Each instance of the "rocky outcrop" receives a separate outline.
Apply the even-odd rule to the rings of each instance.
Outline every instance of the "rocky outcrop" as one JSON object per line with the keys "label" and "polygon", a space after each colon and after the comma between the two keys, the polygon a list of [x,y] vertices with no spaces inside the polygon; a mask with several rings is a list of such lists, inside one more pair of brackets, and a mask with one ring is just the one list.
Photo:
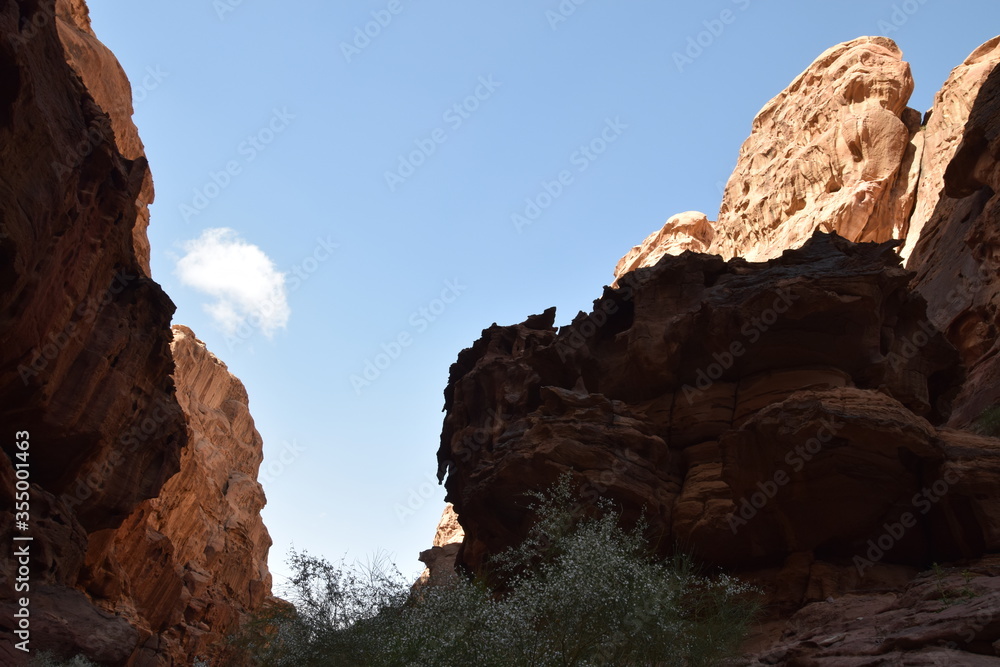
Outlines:
{"label": "rocky outcrop", "polygon": [[906,237],[915,201],[923,151],[920,113],[906,106],[914,85],[909,67],[895,43],[886,37],[863,37],[826,50],[791,85],[765,105],[753,121],[752,132],[740,150],[737,165],[726,186],[717,223],[681,213],[682,225],[675,218],[618,262],[616,277],[638,267],[652,265],[657,257],[689,250],[759,261],[777,257],[782,251],[802,245],[817,230],[836,233],[855,242],[878,242]]}
{"label": "rocky outcrop", "polygon": [[158,497],[142,502],[120,528],[92,535],[81,585],[105,608],[116,609],[140,629],[143,641],[134,659],[145,665],[185,663],[192,657],[212,658],[227,634],[245,617],[262,606],[270,594],[271,578],[267,568],[267,556],[271,541],[259,514],[266,501],[256,477],[262,457],[262,440],[254,427],[244,387],[187,327],[174,327],[173,353],[176,366],[177,396],[187,418],[189,445],[182,454],[180,471],[164,485]]}
{"label": "rocky outcrop", "polygon": [[[467,533],[458,564],[481,572],[489,556],[518,541],[530,521],[524,491],[545,489],[567,471],[593,492],[620,502],[627,517],[646,511],[664,545],[678,539],[710,562],[738,567],[754,561],[777,563],[800,551],[847,559],[946,458],[933,425],[946,419],[961,378],[956,352],[925,318],[923,300],[907,288],[910,275],[900,267],[893,243],[856,246],[836,236],[817,235],[803,247],[762,265],[697,254],[664,257],[655,267],[632,273],[630,285],[605,291],[592,310],[558,332],[552,326],[554,311],[515,327],[493,327],[453,365],[446,395],[446,415],[439,458],[449,495]],[[869,518],[855,517],[849,534],[840,532],[840,523],[792,519],[777,501],[753,510],[754,529],[741,530],[743,499],[757,493],[756,483],[782,472],[792,510],[822,505],[833,488],[855,488]],[[892,414],[901,433],[919,433],[876,454]],[[907,564],[940,555],[929,546],[892,559]],[[785,456],[819,437],[829,451]],[[795,532],[800,522],[810,537]]]}
{"label": "rocky outcrop", "polygon": [[935,212],[945,195],[945,172],[957,153],[965,135],[970,115],[984,84],[1000,60],[1000,37],[990,40],[976,49],[963,63],[952,71],[948,79],[935,96],[933,107],[928,113],[927,121],[922,133],[925,149],[922,154],[917,202],[910,220],[906,242],[901,251],[903,258],[909,258],[932,217],[937,217],[936,224],[940,225],[942,215]]}
{"label": "rocky outcrop", "polygon": [[737,166],[726,187],[710,252],[729,257],[739,256],[755,261],[776,257],[786,249],[800,246],[816,230],[835,231],[849,240],[864,242],[904,238],[914,202],[921,149],[919,137],[920,114],[906,106],[914,85],[910,69],[897,45],[886,37],[865,37],[828,49],[785,90],[766,105],[754,119],[752,133],[741,148]]}
{"label": "rocky outcrop", "polygon": [[[132,87],[118,60],[108,48],[98,40],[91,28],[88,8],[83,0],[57,0],[56,5],[56,26],[68,61],[98,105],[108,116],[118,149],[122,156],[130,160],[145,159],[144,147],[133,121]],[[150,247],[146,232],[150,220],[149,207],[155,197],[151,173],[147,170],[135,200],[136,219],[133,225],[133,242],[138,262],[147,275],[151,275],[149,264]]]}
{"label": "rocky outcrop", "polygon": [[715,235],[713,225],[705,214],[695,211],[689,211],[671,217],[660,230],[653,232],[640,245],[636,246],[620,260],[615,268],[615,282],[611,285],[616,287],[618,278],[637,269],[653,266],[666,254],[677,255],[685,251],[700,252],[708,252]]}
{"label": "rocky outcrop", "polygon": [[[131,119],[130,87],[113,56],[93,37],[82,0],[0,3],[0,209],[0,423],[8,430],[0,459],[0,537],[10,546],[12,534],[32,537],[26,563],[10,558],[0,559],[0,663],[19,664],[28,656],[14,648],[17,603],[27,593],[32,610],[30,648],[68,657],[79,653],[105,664],[187,664],[270,593],[265,561],[268,540],[257,513],[264,500],[254,479],[261,449],[237,382],[186,333],[172,343],[172,302],[149,276],[145,205],[153,198],[149,170]],[[24,527],[13,513],[19,464],[29,461],[30,505]],[[15,592],[22,566],[27,567],[30,589]]]}
{"label": "rocky outcrop", "polygon": [[420,553],[419,560],[427,566],[414,586],[418,589],[426,584],[439,585],[448,583],[456,577],[455,565],[458,552],[465,537],[465,533],[459,521],[453,505],[449,503],[445,507],[437,527],[432,547]]}
{"label": "rocky outcrop", "polygon": [[[800,660],[765,664],[871,664],[863,662],[808,662],[837,642],[816,643],[818,628],[782,639],[785,623],[813,603],[843,600],[828,608],[853,613],[852,595],[875,601],[899,639],[871,653],[937,651],[940,634],[903,628],[913,577],[933,563],[972,559],[1000,551],[1000,440],[944,427],[964,377],[958,353],[926,317],[925,302],[909,285],[912,274],[902,269],[895,242],[856,245],[837,236],[817,233],[803,247],[763,264],[692,253],[664,257],[654,266],[628,274],[566,328],[554,329],[554,310],[509,327],[493,326],[454,363],[445,395],[447,412],[438,457],[441,475],[466,533],[456,559],[457,568],[488,576],[491,556],[521,541],[532,521],[527,492],[544,490],[569,473],[584,503],[601,497],[613,500],[627,524],[645,516],[654,543],[665,553],[676,543],[706,563],[737,572],[763,589],[774,624],[762,626],[760,640],[768,661],[782,651]],[[855,650],[864,637],[848,637],[838,657],[869,655]],[[956,634],[962,616],[958,613],[946,636]],[[920,623],[933,624],[927,605]]]}
{"label": "rocky outcrop", "polygon": [[586,504],[602,496],[616,502],[626,523],[644,514],[655,544],[665,553],[676,544],[707,562],[739,573],[765,591],[771,619],[759,627],[749,665],[1000,664],[996,555],[1000,553],[1000,440],[963,430],[987,406],[1000,404],[1000,236],[996,195],[1000,188],[1000,38],[988,41],[956,69],[938,96],[925,129],[906,103],[914,83],[897,47],[886,38],[862,38],[830,49],[759,113],[725,193],[718,223],[696,213],[677,215],[618,262],[615,285],[567,327],[556,330],[554,310],[509,327],[493,326],[454,363],[445,396],[446,415],[438,457],[440,474],[467,534],[456,556],[456,567],[486,575],[491,556],[522,540],[532,520],[527,496],[570,474]]}
{"label": "rocky outcrop", "polygon": [[927,147],[913,227],[920,232],[919,239],[913,235],[906,243],[914,245],[907,266],[916,271],[915,285],[929,302],[929,315],[936,326],[946,332],[950,340],[956,345],[969,369],[969,379],[958,402],[953,425],[968,425],[987,407],[1000,403],[1000,242],[1000,196],[1000,59],[1000,36],[981,46],[956,70],[937,96],[927,128]]}
{"label": "rocky outcrop", "polygon": [[1000,563],[995,555],[956,567],[941,567],[921,574],[891,590],[850,594],[808,604],[775,630],[781,632],[780,638],[763,632],[755,639],[765,646],[744,664],[831,667],[859,667],[871,665],[994,667],[1000,664],[1000,585]]}

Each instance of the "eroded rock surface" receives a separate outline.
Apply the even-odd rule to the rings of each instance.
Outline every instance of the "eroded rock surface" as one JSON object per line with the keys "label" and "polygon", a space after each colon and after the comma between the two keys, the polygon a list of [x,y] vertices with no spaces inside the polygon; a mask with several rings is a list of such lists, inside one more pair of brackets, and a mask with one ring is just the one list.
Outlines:
{"label": "eroded rock surface", "polygon": [[906,265],[917,272],[915,284],[929,302],[929,314],[935,325],[945,331],[961,353],[969,369],[969,379],[959,399],[953,425],[968,425],[988,406],[1000,404],[1000,328],[998,324],[1000,301],[1000,162],[1000,36],[979,47],[951,76],[937,97],[927,129],[927,145],[914,228],[921,231]]}
{"label": "eroded rock surface", "polygon": [[[88,8],[83,0],[57,0],[56,11],[58,33],[70,65],[81,78],[88,91],[110,120],[117,147],[122,155],[131,160],[145,158],[144,147],[132,118],[133,113],[132,88],[125,73],[114,54],[97,38],[91,27]],[[146,232],[150,221],[149,206],[155,198],[151,173],[147,171],[135,200],[137,214],[133,229],[133,242],[138,260],[146,275],[151,275],[149,264],[150,247]]]}
{"label": "eroded rock surface", "polygon": [[616,281],[622,276],[637,269],[655,265],[664,254],[677,255],[689,250],[695,252],[708,252],[715,235],[713,224],[705,214],[695,211],[689,211],[671,217],[661,229],[650,234],[640,245],[636,246],[618,262],[614,273]]}
{"label": "eroded rock surface", "polygon": [[786,249],[800,246],[815,230],[834,231],[853,241],[878,242],[905,236],[916,187],[916,168],[920,159],[920,144],[914,141],[920,127],[920,114],[906,106],[914,86],[909,67],[895,43],[885,37],[865,37],[833,47],[819,56],[789,87],[764,106],[754,120],[752,133],[741,149],[737,166],[725,189],[711,252],[755,260],[773,258]]}
{"label": "eroded rock surface", "polygon": [[[257,514],[264,499],[254,478],[261,453],[240,385],[186,332],[171,348],[173,303],[149,276],[145,205],[153,198],[149,170],[131,119],[131,89],[115,59],[93,36],[82,0],[0,3],[0,263],[0,422],[7,432],[0,461],[0,536],[9,546],[13,533],[30,535],[31,649],[49,649],[62,659],[81,654],[103,664],[161,665],[189,663],[270,594],[265,562],[268,538]],[[14,648],[15,559],[0,559],[0,663],[21,665],[28,656]],[[30,517],[27,530],[14,524],[15,432],[30,442]]]}
{"label": "eroded rock surface", "polygon": [[[833,540],[848,545],[835,520],[806,527],[819,532],[803,541],[792,540],[787,518],[758,517],[753,530],[733,530],[732,519],[743,493],[751,496],[757,482],[777,464],[787,467],[789,493],[797,507],[815,493],[817,505],[837,484],[867,488],[874,476],[899,477],[898,484],[867,489],[879,498],[858,498],[872,513],[869,521],[858,521],[850,538],[862,540],[923,477],[895,461],[898,447],[925,466],[940,465],[945,455],[929,442],[937,436],[932,424],[945,420],[961,378],[955,349],[925,321],[923,300],[907,288],[910,275],[900,267],[893,243],[856,246],[836,236],[818,235],[802,248],[763,265],[696,254],[664,257],[655,267],[634,272],[628,286],[607,290],[590,314],[581,313],[570,326],[557,331],[552,327],[553,311],[516,327],[493,327],[454,364],[446,396],[447,412],[439,458],[449,495],[467,532],[458,563],[479,572],[490,555],[518,541],[529,521],[523,492],[546,487],[568,471],[599,494],[617,500],[634,519],[644,506],[665,544],[679,537],[701,556],[719,564],[738,565],[757,559],[776,562],[795,552],[820,550]],[[923,439],[890,447],[885,458],[852,450],[840,432],[816,465],[784,464],[785,451],[821,433],[825,419],[841,424],[855,446],[868,452],[863,438],[879,439],[889,414],[896,414],[902,432],[923,429]],[[792,428],[789,400],[801,401],[800,425]],[[747,450],[760,454],[759,466],[739,459]],[[878,472],[861,472],[854,455],[860,456]],[[844,466],[860,470],[840,479]],[[768,511],[780,512],[781,503],[771,503]],[[752,444],[759,439],[777,452]],[[775,429],[791,435],[775,440]]]}
{"label": "eroded rock surface", "polygon": [[449,503],[445,507],[437,527],[432,547],[420,553],[419,559],[427,566],[416,583],[416,587],[445,584],[453,580],[456,576],[455,562],[458,552],[465,537],[465,533],[459,521],[453,505]]}
{"label": "eroded rock surface", "polygon": [[82,586],[106,607],[123,610],[145,636],[139,654],[147,664],[166,664],[165,655],[182,662],[192,656],[211,657],[231,630],[245,617],[262,606],[270,594],[271,579],[266,562],[271,541],[259,514],[266,501],[256,477],[262,457],[262,443],[249,412],[247,394],[241,382],[185,327],[175,326],[172,349],[176,365],[177,396],[187,418],[189,445],[182,454],[180,472],[167,481],[157,497],[141,503],[119,529],[93,535]]}
{"label": "eroded rock surface", "polygon": [[655,544],[665,551],[674,544],[752,581],[765,592],[770,616],[758,629],[747,664],[804,665],[1000,665],[996,554],[1000,553],[1000,439],[963,431],[986,406],[1000,404],[1000,218],[996,194],[1000,189],[1000,38],[989,40],[956,69],[940,93],[924,129],[919,113],[905,107],[914,82],[897,46],[886,38],[862,38],[830,49],[759,113],[725,193],[718,223],[694,212],[676,216],[618,262],[615,285],[567,327],[556,330],[553,310],[510,327],[493,326],[454,363],[445,396],[446,415],[438,457],[442,478],[467,534],[456,556],[457,567],[483,575],[492,555],[520,541],[531,523],[526,492],[542,490],[568,472],[586,503],[605,496],[618,504],[627,523],[645,512]]}
{"label": "eroded rock surface", "polygon": [[[446,418],[438,457],[447,490],[467,534],[456,557],[456,567],[486,575],[491,556],[522,540],[532,520],[526,492],[546,489],[569,473],[586,503],[602,497],[615,501],[627,523],[646,515],[653,541],[665,552],[678,543],[705,562],[737,572],[763,589],[775,624],[762,630],[773,655],[784,623],[806,605],[851,595],[901,594],[930,563],[975,559],[1000,550],[1000,440],[944,427],[964,377],[958,352],[927,318],[925,301],[909,287],[912,274],[902,269],[895,242],[858,244],[818,232],[804,247],[762,264],[691,253],[664,257],[654,266],[625,275],[620,289],[607,288],[592,310],[557,331],[552,310],[513,327],[493,326],[453,364],[446,394]],[[931,635],[920,633],[908,650],[939,651]],[[811,650],[820,651],[805,638],[786,652]],[[902,638],[884,652],[907,648]]]}

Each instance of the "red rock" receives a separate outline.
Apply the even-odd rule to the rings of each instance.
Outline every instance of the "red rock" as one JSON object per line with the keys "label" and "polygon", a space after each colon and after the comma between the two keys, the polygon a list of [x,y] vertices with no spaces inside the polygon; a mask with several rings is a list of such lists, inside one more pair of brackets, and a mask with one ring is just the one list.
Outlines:
{"label": "red rock", "polygon": [[835,231],[851,241],[880,242],[905,236],[916,187],[917,166],[920,162],[919,114],[906,106],[914,85],[909,67],[895,43],[886,37],[864,37],[833,47],[819,56],[788,88],[766,104],[754,120],[752,133],[741,149],[737,166],[726,187],[710,252],[756,260],[769,259],[805,242],[815,230]]}
{"label": "red rock", "polygon": [[665,254],[676,255],[689,250],[695,252],[708,252],[715,235],[712,222],[708,220],[705,214],[694,211],[690,211],[672,216],[661,229],[650,234],[640,245],[636,246],[618,262],[614,272],[615,279],[637,269],[653,266]]}
{"label": "red rock", "polygon": [[[270,541],[258,515],[264,499],[255,477],[262,452],[241,384],[185,330],[171,333],[172,302],[149,276],[145,205],[152,200],[152,180],[131,117],[130,87],[114,57],[93,37],[82,0],[0,4],[0,226],[0,422],[11,431],[29,431],[31,473],[30,562],[33,647],[45,647],[65,658],[80,653],[104,664],[190,664],[198,654],[205,653],[271,594],[265,558]],[[25,657],[12,647],[15,560],[0,560],[0,659],[9,665]],[[6,449],[0,461],[0,498],[11,508],[14,485],[13,449]],[[10,512],[0,515],[0,535],[8,544],[16,527]]]}
{"label": "red rock", "polygon": [[969,378],[957,402],[952,425],[967,426],[987,407],[1000,403],[1000,329],[997,322],[1000,309],[1000,233],[996,221],[1000,215],[1000,165],[996,159],[1000,151],[1000,36],[979,47],[951,76],[936,98],[927,129],[928,151],[921,180],[920,196],[913,229],[921,234],[915,240],[907,266],[918,273],[913,283],[928,301],[930,319],[958,348],[969,371]]}
{"label": "red rock", "polygon": [[[905,107],[913,81],[896,45],[886,38],[864,38],[830,49],[758,115],[727,190],[717,224],[700,214],[677,216],[625,256],[615,269],[616,284],[570,325],[556,331],[552,309],[512,327],[493,326],[451,366],[438,464],[465,533],[454,566],[486,575],[491,556],[521,541],[531,521],[526,492],[542,490],[569,472],[581,493],[581,512],[600,496],[614,500],[627,524],[645,513],[655,545],[664,553],[675,543],[707,562],[737,573],[762,589],[770,611],[748,644],[747,664],[810,665],[996,665],[1000,654],[1000,440],[962,430],[988,405],[1000,404],[1000,237],[996,193],[1000,191],[1000,38],[988,41],[951,74],[923,130],[917,113]],[[910,270],[905,272],[895,250],[904,240]],[[697,253],[708,252],[770,261],[764,264]],[[935,561],[959,564],[936,572],[926,571]],[[428,560],[447,570],[450,560]]]}
{"label": "red rock", "polygon": [[259,514],[266,501],[256,477],[262,457],[262,441],[249,414],[247,393],[242,385],[187,327],[176,326],[172,348],[176,365],[177,397],[187,417],[189,444],[182,455],[180,472],[168,480],[157,497],[140,504],[119,529],[92,537],[87,570],[79,583],[105,607],[125,612],[130,621],[156,642],[156,664],[169,664],[169,658],[186,662],[191,656],[211,657],[241,620],[262,607],[272,590],[266,558],[271,541]]}
{"label": "red rock", "polygon": [[[638,270],[623,289],[606,291],[593,310],[558,332],[550,327],[553,314],[513,327],[493,327],[452,366],[439,459],[448,491],[467,533],[457,564],[480,572],[490,555],[517,542],[529,523],[524,492],[544,489],[565,472],[572,472],[586,493],[613,498],[633,520],[646,508],[652,527],[666,545],[679,535],[695,553],[713,562],[734,566],[753,559],[779,561],[792,553],[820,550],[830,540],[846,540],[836,509],[828,522],[801,520],[801,536],[788,534],[787,518],[761,518],[752,529],[734,536],[730,518],[744,494],[755,492],[757,481],[769,479],[788,448],[804,443],[820,430],[824,415],[848,422],[845,432],[860,443],[885,438],[891,414],[898,423],[897,443],[880,455],[864,445],[858,461],[843,464],[873,468],[850,483],[885,496],[869,520],[854,522],[852,538],[866,537],[901,494],[919,483],[894,456],[905,445],[913,457],[938,466],[944,459],[933,428],[919,414],[941,422],[959,383],[956,353],[938,332],[922,330],[923,301],[907,289],[908,278],[890,244],[856,246],[837,237],[817,235],[804,247],[763,265],[692,254],[663,258],[654,268]],[[834,462],[808,468],[820,507],[832,489],[851,486]],[[791,511],[809,509],[796,480]],[[867,489],[866,483],[900,476],[900,485]],[[804,397],[799,418],[789,411],[794,396]],[[824,412],[822,396],[848,405]],[[915,335],[922,343],[919,356],[907,353]],[[804,385],[830,393],[797,393]],[[893,562],[910,564],[912,554]],[[898,439],[912,433],[912,444]],[[782,512],[777,502],[768,511]]]}

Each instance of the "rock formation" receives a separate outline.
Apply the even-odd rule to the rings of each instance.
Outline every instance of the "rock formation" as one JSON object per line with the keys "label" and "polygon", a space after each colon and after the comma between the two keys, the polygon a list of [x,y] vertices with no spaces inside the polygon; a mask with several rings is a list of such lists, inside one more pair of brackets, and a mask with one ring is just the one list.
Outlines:
{"label": "rock formation", "polygon": [[[149,276],[146,207],[153,195],[149,171],[131,116],[131,89],[116,60],[91,33],[85,4],[80,0],[0,3],[0,281],[0,422],[6,431],[0,465],[0,535],[9,549],[12,535],[30,536],[30,649],[48,649],[65,658],[79,653],[103,664],[165,665],[188,664],[271,593],[265,561],[269,540],[258,516],[264,499],[255,479],[262,446],[246,410],[246,396],[238,382],[186,331],[169,329],[175,305]],[[14,647],[14,614],[25,591],[14,592],[21,563],[9,557],[0,560],[0,663],[22,664],[28,656]],[[30,495],[28,527],[16,525],[13,512],[18,448],[13,435],[27,431]]]}
{"label": "rock formation", "polygon": [[[145,157],[143,145],[133,120],[132,88],[123,69],[111,51],[98,40],[91,28],[88,8],[83,0],[58,0],[56,4],[56,25],[68,61],[98,105],[108,115],[118,149],[122,156],[131,160]],[[149,266],[150,247],[146,232],[150,219],[148,207],[155,198],[151,173],[147,170],[136,199],[137,216],[133,228],[133,242],[138,260],[147,275],[151,274]]]}
{"label": "rock formation", "polygon": [[455,564],[457,555],[465,536],[464,530],[460,524],[453,505],[447,504],[438,524],[432,547],[420,553],[419,560],[427,566],[417,582],[416,586],[445,584],[456,576]]}
{"label": "rock formation", "polygon": [[932,323],[949,335],[970,371],[952,423],[966,426],[986,408],[1000,402],[1000,329],[997,322],[1000,309],[1000,198],[996,193],[1000,191],[1000,67],[1000,36],[979,47],[960,67],[956,68],[936,98],[926,130],[926,151],[921,177],[920,194],[912,226],[921,233],[906,240],[913,248],[906,266],[917,272],[915,283],[928,302]]}
{"label": "rock formation", "polygon": [[262,457],[262,440],[254,427],[244,387],[188,328],[174,327],[173,356],[176,366],[177,398],[187,418],[188,445],[182,453],[180,471],[166,482],[157,497],[141,503],[118,529],[92,534],[80,585],[105,607],[117,609],[142,631],[143,645],[135,657],[137,664],[157,664],[167,655],[183,662],[193,656],[210,657],[241,618],[261,607],[270,594],[271,580],[266,561],[271,541],[259,514],[266,501],[256,477]]}
{"label": "rock formation", "polygon": [[[616,279],[636,269],[655,265],[664,254],[676,255],[688,250],[695,252],[707,252],[711,246],[715,234],[712,224],[705,214],[695,211],[689,211],[671,217],[661,229],[650,234],[641,244],[636,246],[618,262],[614,272]],[[616,281],[612,286],[618,286]]]}
{"label": "rock formation", "polygon": [[[455,558],[458,569],[487,574],[490,556],[522,540],[532,520],[526,492],[544,489],[569,472],[586,502],[609,497],[629,523],[644,513],[661,552],[679,545],[705,562],[740,574],[765,590],[770,615],[749,647],[756,665],[1000,664],[1000,608],[996,562],[1000,547],[1000,439],[963,431],[985,407],[1000,404],[1000,237],[996,193],[1000,187],[1000,37],[984,44],[951,74],[923,128],[919,113],[905,107],[914,83],[898,48],[887,38],[863,38],[830,49],[759,113],[725,193],[717,223],[696,212],[676,216],[618,262],[614,285],[568,326],[556,330],[554,309],[513,326],[493,326],[453,364],[445,396],[446,413],[438,457],[440,475],[466,534]],[[955,563],[928,573],[932,563]]]}
{"label": "rock formation", "polygon": [[892,40],[882,37],[864,37],[824,51],[787,89],[765,105],[754,120],[752,133],[741,149],[737,166],[727,185],[715,230],[717,235],[710,252],[728,257],[741,256],[753,261],[775,257],[785,249],[800,246],[815,230],[834,231],[851,240],[879,242],[905,236],[915,193],[921,149],[919,137],[920,114],[906,106],[914,85],[908,64]]}
{"label": "rock formation", "polygon": [[[692,253],[665,257],[654,267],[635,272],[628,287],[608,289],[592,310],[558,332],[551,326],[554,313],[513,327],[492,327],[454,364],[446,394],[447,411],[438,462],[466,534],[458,564],[480,572],[488,556],[517,541],[529,521],[524,490],[542,490],[568,471],[636,518],[644,507],[664,545],[678,539],[710,562],[738,567],[752,561],[778,563],[799,552],[819,553],[849,562],[875,530],[942,465],[947,455],[932,424],[945,420],[961,379],[956,351],[925,319],[923,300],[907,287],[909,280],[891,243],[856,246],[836,236],[817,235],[803,247],[762,265]],[[782,494],[753,516],[753,528],[743,529],[742,501],[757,492],[756,483],[783,471]],[[867,517],[851,515],[838,505],[830,521],[808,520],[835,488],[847,493]],[[912,440],[895,439],[878,455],[890,425]],[[822,453],[795,452],[816,437],[824,444]],[[983,543],[949,528],[955,543]],[[847,528],[836,517],[854,517]],[[927,545],[916,560],[932,556]]]}

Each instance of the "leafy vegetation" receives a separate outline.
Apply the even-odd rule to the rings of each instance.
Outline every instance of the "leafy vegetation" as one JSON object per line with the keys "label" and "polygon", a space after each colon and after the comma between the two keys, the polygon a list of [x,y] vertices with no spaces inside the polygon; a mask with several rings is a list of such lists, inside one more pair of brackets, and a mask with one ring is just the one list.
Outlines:
{"label": "leafy vegetation", "polygon": [[276,609],[247,626],[231,643],[230,664],[282,667],[286,665],[404,666],[408,665],[455,666],[717,665],[734,655],[758,609],[755,590],[727,575],[700,576],[690,558],[657,559],[651,556],[640,527],[624,530],[606,504],[596,515],[580,516],[567,478],[548,492],[535,496],[536,524],[524,543],[495,559],[496,572],[505,583],[500,593],[481,582],[462,579],[451,585],[426,587],[414,592],[396,569],[379,561],[357,569],[304,554],[292,553],[293,580],[290,596],[296,610]]}

